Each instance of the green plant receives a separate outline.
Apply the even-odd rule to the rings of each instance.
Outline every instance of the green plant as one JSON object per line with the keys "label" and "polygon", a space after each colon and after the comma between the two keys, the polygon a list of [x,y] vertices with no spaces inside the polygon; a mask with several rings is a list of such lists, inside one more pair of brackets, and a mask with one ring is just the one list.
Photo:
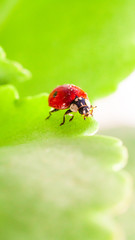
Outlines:
{"label": "green plant", "polygon": [[[125,165],[127,160],[127,151],[119,139],[109,137],[94,135],[98,128],[98,124],[94,118],[90,118],[85,121],[76,114],[73,123],[68,123],[68,115],[65,126],[59,127],[64,112],[58,112],[45,122],[45,118],[48,114],[49,109],[47,101],[48,93],[56,85],[70,82],[86,89],[92,101],[115,90],[118,82],[131,71],[134,65],[133,59],[134,55],[132,45],[134,10],[134,1],[107,2],[71,1],[67,2],[57,1],[50,2],[41,0],[37,2],[22,0],[24,1],[3,1],[0,10],[3,14],[0,20],[0,40],[10,57],[20,62],[32,72],[32,79],[30,72],[14,62],[7,60],[1,47],[0,52],[0,146],[1,165],[0,174],[0,227],[2,240],[15,239],[35,240],[39,239],[58,240],[79,239],[106,240],[123,239],[123,235],[112,218],[117,215],[126,207],[132,191],[132,183],[128,174],[122,169]],[[125,27],[128,32],[125,36]]]}

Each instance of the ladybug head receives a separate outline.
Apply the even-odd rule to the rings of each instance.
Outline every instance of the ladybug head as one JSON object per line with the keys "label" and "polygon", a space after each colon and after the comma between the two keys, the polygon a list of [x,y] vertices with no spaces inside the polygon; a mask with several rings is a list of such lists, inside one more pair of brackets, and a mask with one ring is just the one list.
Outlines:
{"label": "ladybug head", "polygon": [[71,111],[75,112],[79,111],[80,114],[84,116],[84,118],[85,120],[85,117],[89,117],[89,116],[93,115],[93,109],[96,108],[91,105],[90,104],[89,100],[81,97],[76,97],[72,103],[71,102],[70,109]]}
{"label": "ladybug head", "polygon": [[86,117],[90,116],[90,108],[87,106],[84,106],[80,107],[78,111],[79,111],[80,114],[85,116]]}

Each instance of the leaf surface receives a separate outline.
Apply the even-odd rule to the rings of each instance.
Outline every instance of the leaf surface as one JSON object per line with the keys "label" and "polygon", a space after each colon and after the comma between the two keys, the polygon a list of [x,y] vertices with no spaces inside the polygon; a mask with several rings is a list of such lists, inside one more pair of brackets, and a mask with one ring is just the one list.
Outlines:
{"label": "leaf surface", "polygon": [[18,2],[17,6],[13,10],[4,25],[0,30],[0,35],[1,43],[11,59],[15,59],[20,62],[32,72],[33,76],[33,81],[16,85],[21,95],[34,95],[44,91],[49,92],[58,85],[65,83],[72,83],[77,85],[87,91],[91,100],[96,99],[102,96],[106,95],[115,90],[118,83],[132,72],[135,66],[135,42],[134,37],[135,7],[134,0],[91,1],[87,0],[71,1],[53,0],[49,1],[45,0],[33,1],[34,0],[23,0]]}
{"label": "leaf surface", "polygon": [[22,82],[30,79],[31,77],[31,73],[27,70],[22,67],[22,65],[14,61],[11,61],[6,58],[6,55],[3,49],[0,46],[0,85],[9,84],[19,84],[17,83]]}
{"label": "leaf surface", "polygon": [[[21,237],[23,239],[37,239],[37,235],[41,239],[55,240],[70,239],[82,239],[105,240],[117,238],[122,240],[122,235],[112,219],[112,215],[117,214],[123,210],[127,205],[128,200],[131,194],[131,183],[129,175],[121,170],[126,163],[127,157],[127,153],[120,140],[108,137],[98,136],[89,136],[97,131],[98,125],[94,118],[88,118],[86,122],[77,113],[73,122],[68,122],[69,119],[67,115],[65,126],[59,127],[62,119],[63,111],[54,114],[49,120],[45,120],[49,110],[47,99],[47,93],[32,97],[20,98],[16,89],[11,85],[4,85],[0,87],[0,111],[1,115],[0,122],[0,157],[1,168],[0,175],[0,189],[1,193],[0,202],[0,226],[2,239],[17,239]],[[7,222],[10,227],[6,232]]]}
{"label": "leaf surface", "polygon": [[[131,194],[131,182],[128,174],[123,171],[114,171],[115,167],[119,165],[120,170],[125,163],[127,156],[125,149],[119,140],[111,138],[99,136],[81,136],[77,138],[62,138],[44,139],[33,141],[29,143],[16,146],[8,146],[0,148],[1,162],[0,187],[1,191],[0,204],[0,219],[3,239],[16,239],[20,237],[23,239],[37,239],[37,235],[42,239],[62,239],[85,239],[104,240],[123,239],[118,228],[112,220],[112,215],[120,213],[127,205],[127,202]],[[7,221],[9,225],[8,231],[6,231]]]}

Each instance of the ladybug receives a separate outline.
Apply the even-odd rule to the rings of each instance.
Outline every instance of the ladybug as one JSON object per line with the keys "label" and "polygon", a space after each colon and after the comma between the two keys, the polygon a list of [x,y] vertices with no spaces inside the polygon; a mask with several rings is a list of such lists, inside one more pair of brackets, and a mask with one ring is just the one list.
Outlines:
{"label": "ladybug", "polygon": [[79,111],[80,114],[84,116],[84,120],[86,120],[86,117],[92,116],[93,110],[94,108],[96,108],[91,105],[90,104],[87,93],[85,92],[80,88],[79,87],[72,84],[65,84],[57,87],[51,92],[49,96],[48,101],[49,106],[53,108],[54,109],[49,112],[49,116],[45,119],[49,119],[52,113],[57,111],[60,110],[68,109],[64,114],[63,118],[63,122],[60,125],[60,126],[64,124],[65,122],[65,115],[67,115],[71,116],[70,120],[68,121],[72,121],[74,117],[74,115],[70,113]]}

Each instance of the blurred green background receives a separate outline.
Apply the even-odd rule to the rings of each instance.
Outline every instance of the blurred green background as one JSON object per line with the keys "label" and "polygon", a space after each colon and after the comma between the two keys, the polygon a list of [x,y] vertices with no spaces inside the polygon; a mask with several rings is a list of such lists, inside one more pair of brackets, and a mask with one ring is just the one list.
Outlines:
{"label": "blurred green background", "polygon": [[0,12],[5,16],[1,19],[0,36],[0,43],[7,53],[9,58],[20,62],[23,66],[31,71],[32,75],[32,80],[20,85],[16,84],[19,91],[22,96],[36,94],[45,91],[49,92],[57,85],[65,83],[72,83],[78,85],[89,93],[90,99],[96,99],[109,93],[115,90],[118,82],[128,75],[134,68],[134,57],[135,53],[134,46],[134,17],[135,7],[134,0],[104,1],[75,0],[73,1],[57,1],[53,0],[49,1],[45,0],[34,1],[18,0],[3,0],[1,3],[1,8]]}
{"label": "blurred green background", "polygon": [[[90,118],[85,121],[77,114],[72,124],[67,121],[63,128],[59,128],[63,112],[54,115],[48,122],[44,120],[48,113],[49,109],[47,101],[48,93],[59,84],[72,83],[81,87],[88,93],[90,100],[94,101],[115,91],[119,82],[133,71],[135,64],[135,35],[134,31],[135,13],[135,0],[103,1],[97,0],[93,1],[87,0],[62,1],[49,0],[30,1],[22,0],[0,0],[0,124],[0,235],[2,240],[70,240],[124,240],[126,235],[128,240],[134,240],[134,203],[132,194],[134,175],[134,132],[132,128],[112,129],[100,129],[100,133],[121,138],[129,150],[129,161],[126,170],[122,170],[127,161],[127,150],[120,140],[110,137],[94,135],[98,129],[98,124],[94,118]],[[125,215],[117,216],[127,209],[131,202],[131,206]]]}
{"label": "blurred green background", "polygon": [[[128,163],[126,167],[126,168],[131,175],[133,179],[134,182],[135,180],[135,173],[134,175],[135,169],[135,132],[135,128],[127,127],[125,125],[125,128],[120,128],[122,127],[117,128],[113,128],[106,130],[100,132],[103,134],[110,135],[121,138],[125,145],[127,146],[129,155]],[[131,200],[131,204],[127,211],[122,215],[118,218],[119,223],[121,223],[121,224],[125,230],[126,235],[126,239],[133,240],[135,236],[134,220],[135,218],[135,186],[134,188],[134,193]]]}

